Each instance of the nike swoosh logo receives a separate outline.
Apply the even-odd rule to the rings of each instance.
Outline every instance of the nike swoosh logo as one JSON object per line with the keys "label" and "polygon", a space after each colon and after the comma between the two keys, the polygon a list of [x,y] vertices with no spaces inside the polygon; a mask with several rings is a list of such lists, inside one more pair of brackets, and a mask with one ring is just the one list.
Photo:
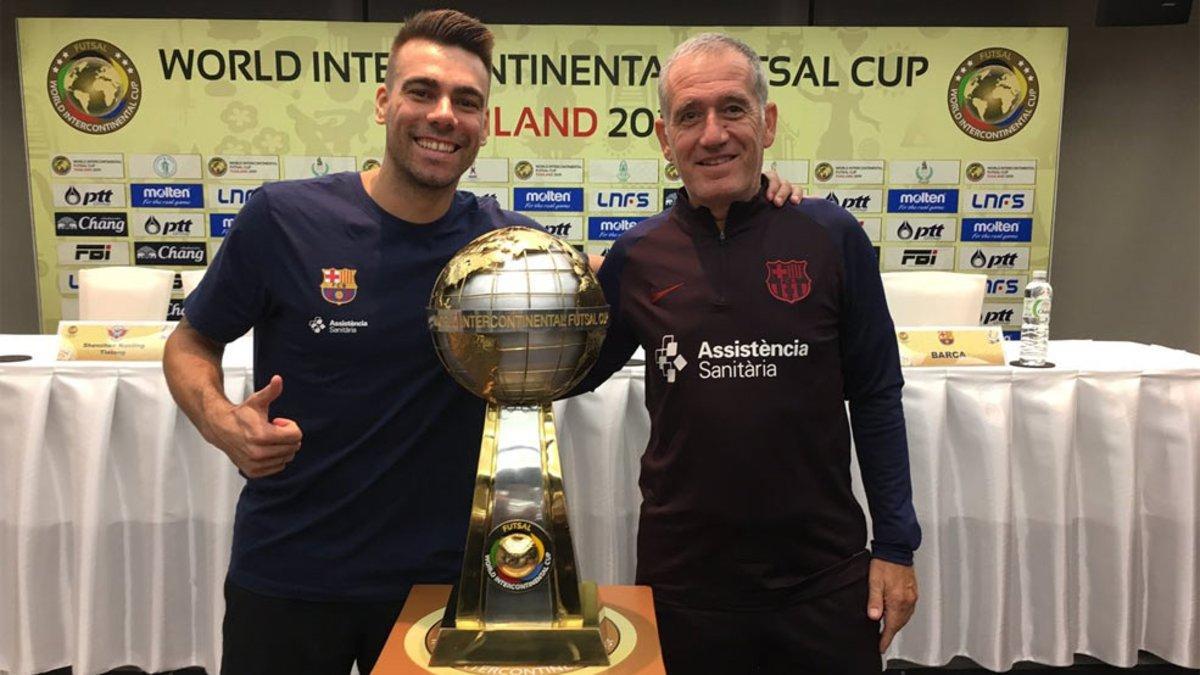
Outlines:
{"label": "nike swoosh logo", "polygon": [[663,297],[684,286],[684,282],[678,283],[660,290],[652,292],[649,297],[651,304],[657,304]]}

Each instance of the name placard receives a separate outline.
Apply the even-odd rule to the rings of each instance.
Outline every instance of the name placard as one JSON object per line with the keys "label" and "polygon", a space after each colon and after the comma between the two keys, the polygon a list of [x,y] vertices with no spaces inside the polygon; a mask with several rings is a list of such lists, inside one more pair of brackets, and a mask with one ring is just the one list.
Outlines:
{"label": "name placard", "polygon": [[163,321],[136,321],[124,322],[102,321],[61,321],[58,327],[59,347],[57,355],[57,361],[161,361],[166,340],[177,326],[177,322]]}
{"label": "name placard", "polygon": [[968,327],[927,327],[897,328],[896,333],[902,367],[930,367],[996,365],[1004,365],[1003,337],[1000,326]]}

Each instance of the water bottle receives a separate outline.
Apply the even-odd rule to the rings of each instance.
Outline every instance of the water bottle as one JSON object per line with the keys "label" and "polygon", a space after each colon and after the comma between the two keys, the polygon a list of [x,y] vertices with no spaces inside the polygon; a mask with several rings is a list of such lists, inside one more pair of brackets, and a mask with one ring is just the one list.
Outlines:
{"label": "water bottle", "polygon": [[1024,293],[1022,324],[1020,343],[1019,365],[1033,367],[1047,367],[1046,358],[1053,289],[1047,280],[1047,272],[1043,270],[1033,271],[1032,278],[1026,287]]}

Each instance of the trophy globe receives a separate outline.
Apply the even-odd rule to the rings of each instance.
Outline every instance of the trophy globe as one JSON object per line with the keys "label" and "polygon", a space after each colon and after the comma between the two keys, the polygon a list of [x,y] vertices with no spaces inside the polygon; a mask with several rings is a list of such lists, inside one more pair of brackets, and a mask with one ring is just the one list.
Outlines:
{"label": "trophy globe", "polygon": [[551,403],[581,381],[599,354],[610,312],[585,256],[552,235],[532,228],[510,227],[489,232],[466,245],[444,266],[431,294],[428,315],[435,348],[446,369],[461,385],[488,401],[462,573],[447,610],[431,660],[431,666],[491,665],[606,665],[608,660],[600,634],[595,585],[579,581],[569,526]]}

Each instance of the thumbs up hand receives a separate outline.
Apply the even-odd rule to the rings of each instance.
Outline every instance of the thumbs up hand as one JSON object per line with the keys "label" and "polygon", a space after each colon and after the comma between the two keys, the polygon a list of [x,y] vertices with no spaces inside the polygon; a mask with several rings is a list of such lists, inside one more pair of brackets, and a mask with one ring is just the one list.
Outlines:
{"label": "thumbs up hand", "polygon": [[283,393],[283,378],[276,374],[265,387],[255,392],[241,404],[231,406],[211,420],[211,437],[214,442],[247,477],[253,479],[271,475],[282,471],[300,449],[302,433],[298,425],[290,419],[269,417],[269,405]]}

